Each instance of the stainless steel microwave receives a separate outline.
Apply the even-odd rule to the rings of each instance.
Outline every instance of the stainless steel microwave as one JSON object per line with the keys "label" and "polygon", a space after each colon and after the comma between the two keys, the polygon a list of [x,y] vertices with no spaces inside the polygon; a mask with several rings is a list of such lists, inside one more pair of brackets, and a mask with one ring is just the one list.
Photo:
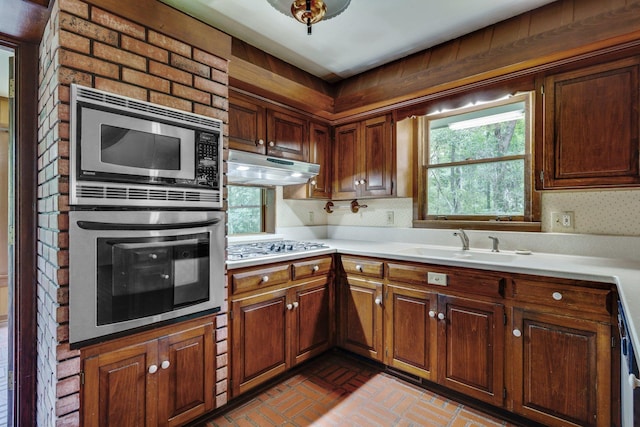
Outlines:
{"label": "stainless steel microwave", "polygon": [[149,207],[203,208],[222,208],[222,121],[73,84],[71,88],[70,125],[70,205]]}

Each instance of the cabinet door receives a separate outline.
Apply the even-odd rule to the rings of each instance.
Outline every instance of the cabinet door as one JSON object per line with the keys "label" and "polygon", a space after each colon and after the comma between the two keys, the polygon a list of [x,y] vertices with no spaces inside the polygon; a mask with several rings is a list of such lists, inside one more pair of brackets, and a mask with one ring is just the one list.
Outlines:
{"label": "cabinet door", "polygon": [[361,147],[360,157],[363,164],[361,165],[360,184],[358,188],[358,197],[379,197],[392,195],[393,189],[392,179],[393,175],[393,139],[391,121],[391,116],[387,115],[364,121],[362,129],[363,135],[363,141]]}
{"label": "cabinet door", "polygon": [[312,198],[331,198],[332,172],[331,166],[332,164],[332,153],[331,134],[328,126],[315,123],[311,123],[310,134],[309,161],[320,165],[320,173],[311,181],[309,195]]}
{"label": "cabinet door", "polygon": [[228,111],[229,129],[229,148],[264,154],[266,149],[265,136],[265,125],[266,117],[264,108],[246,100],[238,98],[230,98]]}
{"label": "cabinet door", "polygon": [[504,351],[504,306],[499,304],[441,295],[438,304],[439,338],[438,342],[439,354],[439,383],[445,386],[470,396],[490,403],[497,406],[502,406],[504,385],[503,363]]}
{"label": "cabinet door", "polygon": [[307,122],[304,118],[298,117],[280,112],[267,110],[267,154],[284,158],[303,161],[308,161],[308,141]]}
{"label": "cabinet door", "polygon": [[159,426],[177,426],[182,425],[214,409],[215,368],[214,333],[213,323],[209,323],[199,327],[173,334],[159,340],[158,382],[159,402]]}
{"label": "cabinet door", "polygon": [[638,153],[640,145],[638,137],[639,119],[639,58],[631,58],[548,77],[544,80],[544,177],[543,188],[570,188],[632,185],[640,183],[640,177]]}
{"label": "cabinet door", "polygon": [[382,361],[383,314],[382,309],[382,284],[371,281],[353,277],[348,277],[341,288],[342,297],[341,310],[341,344],[346,349],[378,361]]}
{"label": "cabinet door", "polygon": [[511,338],[513,342],[514,404],[515,411],[531,419],[549,426],[611,426],[611,382],[611,326],[605,324],[567,317],[514,309],[514,330]]}
{"label": "cabinet door", "polygon": [[157,367],[157,341],[148,342],[105,353],[84,360],[85,382],[83,392],[83,425],[89,427],[99,426],[104,427],[114,426],[131,427],[151,427],[158,424],[157,414],[158,402],[156,398],[158,385],[157,381],[158,373],[148,373],[149,368],[153,366]]}
{"label": "cabinet door", "polygon": [[386,364],[399,369],[430,380],[435,382],[437,369],[437,335],[436,331],[437,323],[435,315],[437,308],[437,294],[421,290],[411,289],[390,285],[385,300],[385,314]]}
{"label": "cabinet door", "polygon": [[290,311],[292,318],[292,366],[321,353],[331,347],[333,323],[331,319],[333,295],[332,288],[329,281],[324,278],[292,289],[293,296],[290,303],[293,308]]}
{"label": "cabinet door", "polygon": [[233,314],[232,327],[233,358],[232,363],[232,394],[236,396],[257,385],[285,371],[287,367],[287,344],[288,340],[286,316],[287,290],[280,290],[238,301],[232,303],[232,310]]}
{"label": "cabinet door", "polygon": [[350,199],[357,197],[357,190],[360,178],[359,173],[359,159],[360,127],[358,123],[349,124],[337,127],[335,131],[335,138],[333,164],[333,169],[334,173],[332,199]]}

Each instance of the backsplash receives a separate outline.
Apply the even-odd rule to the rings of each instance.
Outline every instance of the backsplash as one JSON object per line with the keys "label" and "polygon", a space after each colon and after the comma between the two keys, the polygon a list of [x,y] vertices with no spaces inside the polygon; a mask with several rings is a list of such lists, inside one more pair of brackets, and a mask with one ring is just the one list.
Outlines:
{"label": "backsplash", "polygon": [[[542,194],[542,212],[541,219],[543,232],[551,232],[551,212],[574,211],[574,234],[629,236],[640,236],[640,189],[624,190],[574,191],[546,192]],[[412,198],[362,199],[358,202],[369,206],[354,214],[347,208],[337,209],[329,215],[324,211],[325,201],[315,200],[303,201],[282,199],[282,188],[276,192],[277,210],[277,227],[292,227],[308,225],[356,226],[410,228],[412,224]],[[348,205],[349,201],[334,201],[336,206]],[[388,221],[389,212],[393,213],[393,221]],[[309,221],[311,212],[314,222]]]}

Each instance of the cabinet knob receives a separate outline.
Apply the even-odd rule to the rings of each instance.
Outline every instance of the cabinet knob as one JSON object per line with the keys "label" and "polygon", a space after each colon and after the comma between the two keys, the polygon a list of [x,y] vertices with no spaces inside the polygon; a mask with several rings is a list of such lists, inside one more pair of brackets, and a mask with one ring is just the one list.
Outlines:
{"label": "cabinet knob", "polygon": [[319,267],[318,265],[314,265],[312,268],[312,271],[315,272],[319,271]]}
{"label": "cabinet knob", "polygon": [[161,363],[161,367],[162,369],[166,369],[169,368],[170,364],[170,361],[166,360]]}
{"label": "cabinet knob", "polygon": [[261,146],[265,144],[263,143],[265,143],[263,139],[259,139],[257,142],[257,145]]}
{"label": "cabinet knob", "polygon": [[154,364],[149,366],[148,371],[149,374],[153,374],[157,372],[158,368],[158,366]]}
{"label": "cabinet knob", "polygon": [[276,144],[272,141],[270,141],[269,144],[270,147],[274,147],[275,145]]}
{"label": "cabinet knob", "polygon": [[558,301],[562,300],[563,296],[560,292],[553,292],[552,297],[554,300]]}
{"label": "cabinet knob", "polygon": [[161,274],[161,278],[165,280],[169,279],[170,276],[167,274]]}
{"label": "cabinet knob", "polygon": [[310,183],[312,186],[316,186],[317,185],[317,181],[316,179],[312,179],[310,182]]}
{"label": "cabinet knob", "polygon": [[431,309],[428,313],[429,317],[434,318],[435,318],[436,314],[436,312],[432,310]]}
{"label": "cabinet knob", "polygon": [[519,329],[518,330],[517,328],[513,330],[512,333],[515,337],[521,337],[522,333]]}
{"label": "cabinet knob", "polygon": [[628,380],[629,386],[633,389],[640,387],[640,381],[634,374],[630,374]]}
{"label": "cabinet knob", "polygon": [[264,283],[268,282],[269,280],[269,276],[266,275],[262,277],[261,282]]}
{"label": "cabinet knob", "polygon": [[439,320],[444,320],[445,318],[445,317],[444,313],[441,312],[440,314],[439,312],[437,316]]}
{"label": "cabinet knob", "polygon": [[288,303],[286,306],[287,310],[291,311],[294,307],[292,303]]}
{"label": "cabinet knob", "polygon": [[158,258],[158,255],[154,253],[152,253],[147,256],[151,259],[155,259],[154,260]]}
{"label": "cabinet knob", "polygon": [[359,180],[355,180],[354,183],[355,186],[358,186],[360,184]]}
{"label": "cabinet knob", "polygon": [[376,297],[374,302],[375,302],[376,305],[380,306],[382,303],[382,299],[380,297]]}
{"label": "cabinet knob", "polygon": [[293,307],[294,309],[298,308],[299,304],[297,301],[293,303]]}
{"label": "cabinet knob", "polygon": [[361,265],[356,265],[355,268],[357,271],[362,272],[363,272],[363,269]]}
{"label": "cabinet knob", "polygon": [[367,182],[363,179],[358,182],[362,185],[366,183]]}

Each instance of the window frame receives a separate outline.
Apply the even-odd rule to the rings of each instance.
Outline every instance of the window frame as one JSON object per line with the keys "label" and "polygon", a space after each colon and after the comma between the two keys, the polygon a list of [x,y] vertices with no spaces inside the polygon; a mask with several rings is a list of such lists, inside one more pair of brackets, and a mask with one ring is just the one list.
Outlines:
{"label": "window frame", "polygon": [[[534,166],[534,125],[535,121],[534,92],[528,91],[497,100],[485,102],[474,106],[459,108],[418,117],[417,166],[417,203],[416,216],[413,222],[413,228],[447,228],[451,229],[460,228],[486,230],[541,231],[540,216],[540,193],[535,190]],[[429,167],[428,163],[429,153],[429,138],[430,122],[436,120],[455,115],[462,114],[524,101],[525,109],[525,125],[527,129],[524,155],[518,155],[503,157],[499,161],[523,158],[525,171],[524,182],[524,214],[520,216],[507,217],[492,215],[458,215],[436,216],[427,214],[428,202],[428,186],[427,182]],[[456,162],[455,165],[465,165],[495,163],[484,160],[470,160],[466,162]],[[444,163],[437,166],[443,168]],[[437,103],[433,106],[437,109]]]}
{"label": "window frame", "polygon": [[[254,233],[255,232],[245,233],[228,233],[229,236],[241,236],[261,234],[275,233],[275,189],[271,187],[263,187],[252,185],[247,185],[229,184],[227,187],[227,194],[230,190],[230,187],[249,187],[256,188],[260,190],[261,205],[239,206],[232,206],[228,203],[229,197],[227,197],[227,214],[228,222],[232,221],[230,213],[232,209],[241,208],[252,208],[259,207],[261,214],[261,231]],[[228,232],[230,228],[228,225]]]}

